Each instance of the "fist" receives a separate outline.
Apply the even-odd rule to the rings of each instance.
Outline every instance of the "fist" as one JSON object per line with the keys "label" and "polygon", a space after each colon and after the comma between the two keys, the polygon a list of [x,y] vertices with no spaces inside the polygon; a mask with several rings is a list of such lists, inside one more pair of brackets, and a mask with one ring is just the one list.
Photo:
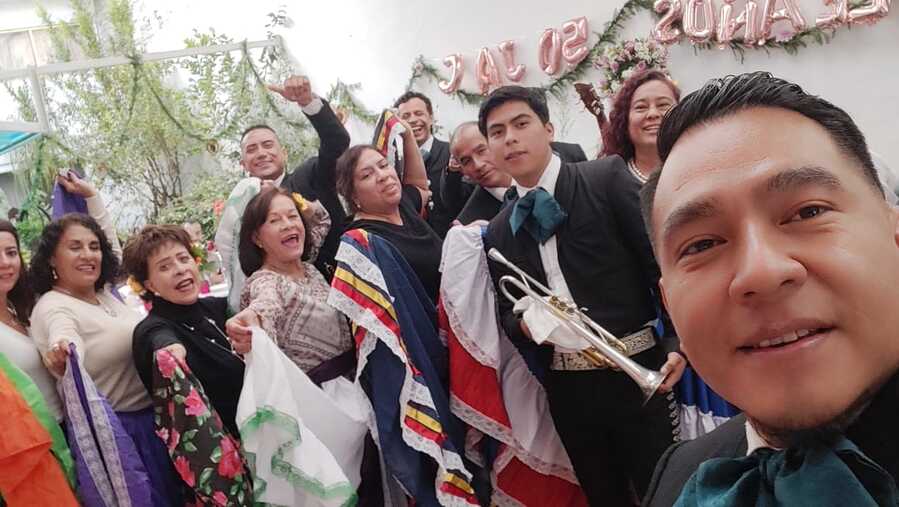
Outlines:
{"label": "fist", "polygon": [[291,76],[281,85],[267,85],[268,89],[279,94],[287,100],[298,104],[302,107],[307,106],[314,98],[309,80],[304,76]]}

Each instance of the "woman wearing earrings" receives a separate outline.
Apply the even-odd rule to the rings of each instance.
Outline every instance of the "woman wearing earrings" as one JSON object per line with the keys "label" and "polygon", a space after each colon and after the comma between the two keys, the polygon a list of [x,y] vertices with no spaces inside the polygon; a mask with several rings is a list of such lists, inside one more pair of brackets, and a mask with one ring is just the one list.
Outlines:
{"label": "woman wearing earrings", "polygon": [[113,283],[118,273],[121,250],[110,216],[95,189],[88,183],[73,176],[59,182],[71,192],[85,197],[90,216],[77,213],[67,214],[48,225],[44,230],[31,262],[31,274],[35,292],[40,295],[32,314],[32,335],[47,367],[59,378],[65,373],[70,344],[74,345],[80,363],[115,412],[122,425],[131,438],[150,479],[153,505],[178,505],[182,503],[179,483],[165,447],[155,433],[151,400],[139,377],[132,358],[132,334],[141,317],[111,294],[109,284]]}

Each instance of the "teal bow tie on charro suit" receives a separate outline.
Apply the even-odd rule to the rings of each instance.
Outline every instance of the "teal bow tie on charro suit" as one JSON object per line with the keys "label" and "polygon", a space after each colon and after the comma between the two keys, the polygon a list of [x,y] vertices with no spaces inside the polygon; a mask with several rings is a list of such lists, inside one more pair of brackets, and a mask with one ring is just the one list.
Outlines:
{"label": "teal bow tie on charro suit", "polygon": [[892,476],[864,454],[848,439],[842,437],[834,445],[819,443],[798,448],[779,451],[766,448],[758,449],[748,456],[734,459],[720,458],[709,460],[701,465],[684,487],[674,507],[773,507],[777,506],[854,507],[868,507],[899,506],[899,492]]}
{"label": "teal bow tie on charro suit", "polygon": [[516,200],[510,218],[510,225],[513,234],[517,234],[522,227],[539,243],[544,244],[550,238],[567,217],[566,213],[552,195],[543,188],[537,188],[527,192],[525,196]]}

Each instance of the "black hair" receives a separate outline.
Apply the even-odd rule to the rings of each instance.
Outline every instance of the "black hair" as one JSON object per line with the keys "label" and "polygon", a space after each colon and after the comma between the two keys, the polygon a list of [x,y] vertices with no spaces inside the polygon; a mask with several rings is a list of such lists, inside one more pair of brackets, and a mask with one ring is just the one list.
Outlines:
{"label": "black hair", "polygon": [[381,153],[374,145],[364,144],[349,147],[338,159],[335,166],[336,180],[336,189],[338,193],[344,200],[349,214],[354,214],[359,211],[356,202],[356,196],[354,178],[357,164],[363,153],[369,150]]}
{"label": "black hair", "polygon": [[394,101],[393,107],[396,108],[405,103],[413,99],[419,99],[424,102],[429,115],[433,116],[433,110],[431,100],[425,95],[419,92],[411,91],[407,91]]}
{"label": "black hair", "polygon": [[[667,113],[661,125],[657,139],[659,155],[663,166],[677,141],[690,129],[753,107],[773,107],[797,112],[821,125],[830,135],[840,149],[860,163],[865,178],[881,197],[885,196],[872,161],[864,136],[853,120],[844,110],[821,98],[807,93],[798,85],[773,76],[767,72],[753,72],[739,75],[731,75],[709,81],[700,89],[688,95]],[[663,169],[659,169],[651,176],[641,190],[641,209],[650,239],[653,239],[651,218],[657,185]]]}
{"label": "black hair", "polygon": [[487,136],[487,118],[490,112],[508,102],[517,101],[526,103],[531,110],[535,113],[544,125],[549,122],[549,111],[544,92],[536,88],[517,86],[503,86],[493,91],[481,105],[479,110],[478,121],[479,129],[484,136]]}
{"label": "black hair", "polygon": [[301,218],[305,230],[304,239],[304,250],[300,260],[310,260],[310,254],[313,250],[312,243],[311,227],[299,206],[294,199],[292,194],[289,190],[279,187],[270,187],[264,189],[250,200],[243,213],[239,235],[238,258],[242,272],[248,277],[261,268],[265,261],[265,251],[255,243],[253,236],[266,221],[272,202],[276,196],[286,196],[294,203]]}
{"label": "black hair", "polygon": [[277,137],[277,134],[273,128],[268,125],[264,124],[255,124],[246,128],[241,134],[239,143],[242,143],[244,139],[250,132],[261,129],[269,130],[271,132]]}
{"label": "black hair", "polygon": [[52,222],[44,228],[31,261],[30,270],[32,285],[37,294],[44,294],[52,289],[55,281],[53,275],[54,271],[50,262],[63,235],[70,226],[79,225],[91,231],[97,238],[100,246],[101,258],[101,268],[100,275],[94,285],[95,290],[99,291],[103,289],[106,284],[114,282],[119,273],[119,261],[113,250],[110,242],[99,224],[90,216],[80,213],[69,213]]}
{"label": "black hair", "polygon": [[22,255],[19,236],[17,230],[13,224],[6,220],[0,220],[0,232],[5,232],[9,233],[14,237],[20,262],[20,269],[17,281],[7,295],[7,303],[12,309],[19,322],[26,326],[30,325],[30,315],[35,303],[35,297],[30,282],[27,271],[27,266],[24,261]]}

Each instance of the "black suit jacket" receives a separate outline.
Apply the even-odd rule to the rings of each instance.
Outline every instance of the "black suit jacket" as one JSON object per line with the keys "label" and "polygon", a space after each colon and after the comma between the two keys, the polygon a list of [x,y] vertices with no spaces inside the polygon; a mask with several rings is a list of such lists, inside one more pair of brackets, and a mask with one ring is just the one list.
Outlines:
{"label": "black suit jacket", "polygon": [[[480,196],[477,203],[470,203],[478,186],[464,181],[461,172],[444,170],[443,175],[443,180],[441,184],[441,197],[444,207],[457,219],[464,224],[479,219],[489,220],[499,212],[499,206],[492,214],[486,215],[483,214],[493,208],[493,206],[484,207],[480,205],[489,203],[490,194],[485,192],[486,196]],[[572,143],[552,142],[551,146],[553,150],[560,158],[562,162],[579,162],[587,160],[586,155],[578,144]],[[473,205],[478,210],[474,216],[471,210],[466,214],[467,221],[462,219],[462,210],[468,208]]]}
{"label": "black suit jacket", "polygon": [[[744,424],[747,418],[741,413],[712,432],[692,441],[675,444],[666,451],[658,462],[642,505],[649,507],[669,507],[676,501],[686,483],[702,462],[714,458],[733,458],[745,456],[747,449],[747,441]],[[896,433],[899,423],[899,374],[895,374],[881,389],[860,416],[850,425],[845,434],[863,453],[879,465],[896,480],[899,480],[899,438]]]}
{"label": "black suit jacket", "polygon": [[658,462],[643,502],[644,507],[671,507],[677,499],[686,483],[702,462],[715,458],[733,458],[746,455],[748,447],[745,428],[746,416],[740,413],[710,433],[694,440],[674,444],[662,455]]}
{"label": "black suit jacket", "polygon": [[467,225],[478,220],[491,220],[498,214],[502,207],[503,201],[495,197],[483,187],[477,186],[456,219],[464,225]]}
{"label": "black suit jacket", "polygon": [[445,237],[451,223],[458,211],[454,212],[448,208],[442,197],[441,188],[450,158],[449,144],[444,141],[434,138],[429,154],[425,161],[427,175],[430,183],[429,187],[432,192],[427,221],[432,228],[441,238]]}
{"label": "black suit jacket", "polygon": [[292,192],[296,192],[311,200],[319,200],[329,213],[331,220],[331,227],[326,237],[315,262],[316,267],[329,279],[333,271],[334,257],[337,251],[347,216],[336,190],[336,161],[349,146],[350,136],[326,101],[322,98],[323,104],[322,108],[316,115],[307,115],[320,140],[318,156],[308,159],[298,168],[283,179],[281,186]]}
{"label": "black suit jacket", "polygon": [[[657,317],[656,307],[659,303],[654,296],[660,274],[641,218],[638,194],[641,185],[630,174],[622,158],[615,156],[592,161],[561,164],[554,196],[568,217],[556,231],[559,262],[567,285],[579,306],[586,307],[588,316],[615,335],[622,337],[639,330],[643,325]],[[488,248],[495,247],[509,260],[542,283],[546,282],[537,243],[523,228],[514,236],[508,222],[514,206],[506,206],[490,221],[485,239]],[[512,303],[499,297],[499,310],[504,330],[514,343],[531,343],[520,329],[520,318],[512,313]],[[495,283],[504,275],[514,274],[509,269],[491,260],[489,266]],[[537,360],[546,368],[553,352],[551,347],[543,347]],[[671,338],[665,349],[676,349],[676,338]],[[654,369],[662,364],[646,364]],[[652,354],[645,357],[658,358],[660,354]]]}

